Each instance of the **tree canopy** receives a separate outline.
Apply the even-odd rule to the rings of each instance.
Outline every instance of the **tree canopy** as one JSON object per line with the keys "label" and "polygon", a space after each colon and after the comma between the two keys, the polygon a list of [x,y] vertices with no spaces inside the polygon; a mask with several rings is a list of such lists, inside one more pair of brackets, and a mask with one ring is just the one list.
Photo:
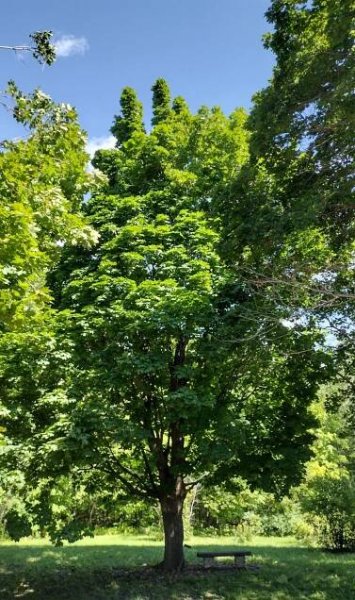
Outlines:
{"label": "tree canopy", "polygon": [[1,286],[0,331],[4,332],[24,326],[41,313],[49,298],[45,275],[51,263],[59,257],[61,247],[67,243],[89,243],[95,239],[95,233],[85,222],[79,210],[83,196],[92,187],[93,177],[84,172],[88,157],[85,151],[85,137],[78,124],[75,110],[68,105],[57,105],[45,94],[39,90],[26,97],[11,81],[6,92],[13,103],[12,110],[17,121],[29,128],[29,135],[27,139],[3,143],[3,150],[0,154],[1,181],[0,186],[1,196],[0,219],[1,240],[0,245],[0,268]]}
{"label": "tree canopy", "polygon": [[[111,130],[116,139],[115,149],[97,151],[92,163],[100,176],[86,173],[85,138],[72,107],[55,104],[39,90],[26,97],[10,82],[14,118],[30,127],[29,139],[5,143],[0,158],[1,226],[0,407],[6,440],[2,464],[23,474],[28,515],[25,520],[11,514],[17,536],[34,525],[49,533],[53,541],[74,540],[88,532],[87,522],[71,502],[59,502],[66,494],[125,488],[131,496],[159,501],[165,533],[164,569],[177,570],[184,564],[182,511],[187,492],[201,481],[227,489],[242,482],[280,495],[301,479],[304,462],[310,457],[316,414],[309,409],[321,384],[334,374],[334,353],[349,390],[353,390],[354,282],[354,226],[352,194],[353,141],[351,136],[353,59],[350,0],[274,0],[266,15],[274,28],[264,42],[276,55],[276,64],[270,85],[256,95],[250,116],[240,107],[227,117],[219,107],[201,107],[194,115],[183,97],[172,98],[167,82],[160,78],[152,85],[152,122],[149,130],[144,123],[143,107],[132,87],[123,89]],[[338,345],[336,353],[329,348],[322,330],[325,318],[332,323]],[[311,478],[305,495],[319,492],[325,479]],[[352,480],[344,470],[344,499]],[[328,501],[334,497],[333,481],[330,477]],[[321,435],[313,448],[322,449]]]}
{"label": "tree canopy", "polygon": [[[2,420],[7,413],[7,407],[12,415],[16,415],[16,407],[12,401],[12,394],[21,394],[25,403],[30,402],[35,389],[30,377],[23,388],[19,383],[19,378],[24,382],[42,351],[51,347],[53,332],[51,326],[51,294],[46,282],[47,271],[59,258],[62,249],[68,245],[89,245],[96,240],[96,233],[85,220],[80,208],[84,194],[95,187],[95,176],[86,173],[87,155],[85,151],[85,136],[78,124],[75,110],[69,105],[57,105],[45,94],[39,90],[29,95],[24,94],[10,81],[7,92],[12,104],[13,114],[17,121],[27,127],[29,134],[27,138],[3,143],[0,158],[1,179],[0,184],[1,201],[0,209],[0,378],[4,385],[1,389],[0,413]],[[13,370],[11,375],[6,369],[7,359],[11,362]],[[28,362],[29,355],[33,361],[32,368]],[[7,429],[2,425],[0,435]],[[33,349],[26,358],[29,347]]]}
{"label": "tree canopy", "polygon": [[289,308],[289,321],[311,318],[327,324],[337,339],[346,346],[344,352],[351,352],[354,314],[354,224],[353,179],[354,166],[353,117],[353,91],[354,71],[353,48],[353,6],[349,1],[315,0],[311,2],[291,0],[274,0],[266,14],[274,30],[265,37],[265,45],[275,53],[276,63],[270,84],[254,96],[254,105],[248,120],[248,127],[251,133],[250,160],[234,183],[225,199],[229,234],[225,249],[245,273],[253,292],[272,296]]}
{"label": "tree canopy", "polygon": [[[274,304],[273,308],[278,327],[269,336],[267,319],[261,322],[255,308],[255,301],[222,250],[223,225],[222,200],[231,179],[237,177],[248,157],[248,135],[245,128],[246,114],[239,108],[227,118],[219,108],[201,108],[194,116],[181,98],[171,102],[167,84],[160,80],[153,86],[154,126],[148,134],[142,129],[139,103],[130,89],[122,91],[122,115],[115,118],[113,129],[117,136],[117,149],[97,151],[93,162],[107,177],[108,183],[82,206],[90,225],[99,233],[94,247],[63,248],[61,262],[51,270],[48,282],[54,301],[57,322],[49,338],[42,338],[36,346],[37,362],[33,364],[33,348],[25,348],[25,369],[21,367],[16,391],[8,395],[12,405],[6,427],[22,439],[22,461],[32,466],[27,472],[28,483],[41,488],[33,518],[47,524],[54,540],[80,535],[86,528],[75,515],[63,526],[53,514],[53,486],[68,473],[79,482],[78,474],[90,468],[92,475],[86,480],[88,486],[123,484],[132,494],[159,500],[165,529],[164,568],[177,569],[183,565],[183,537],[182,510],[186,492],[199,480],[228,481],[231,473],[245,477],[252,484],[281,492],[300,477],[300,467],[308,456],[312,418],[308,410],[326,366],[325,353],[312,351],[318,335],[299,326],[292,331],[282,323],[282,314]],[[3,380],[12,376],[23,358],[12,348],[16,361],[4,361]]]}

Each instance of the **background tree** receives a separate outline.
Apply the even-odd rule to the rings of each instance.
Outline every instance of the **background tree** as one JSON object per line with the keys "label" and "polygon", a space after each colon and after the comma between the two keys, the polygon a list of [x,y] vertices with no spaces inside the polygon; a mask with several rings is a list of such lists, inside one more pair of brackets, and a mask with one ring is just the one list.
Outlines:
{"label": "background tree", "polygon": [[[49,281],[58,314],[55,345],[51,352],[38,353],[34,364],[32,347],[27,349],[26,370],[22,369],[10,401],[17,409],[16,435],[20,445],[16,453],[30,486],[39,489],[33,509],[33,522],[47,527],[54,541],[66,538],[72,540],[88,530],[75,511],[65,525],[57,519],[54,504],[56,481],[91,469],[90,487],[123,484],[131,495],[160,501],[165,537],[164,569],[175,570],[183,567],[183,505],[188,490],[200,479],[225,483],[233,474],[243,476],[252,484],[281,492],[300,477],[300,465],[307,459],[312,417],[307,409],[326,368],[325,353],[313,351],[318,335],[299,326],[292,330],[283,325],[277,306],[270,307],[279,325],[275,335],[267,336],[267,325],[255,317],[255,300],[221,254],[221,200],[230,181],[239,172],[248,155],[244,111],[238,109],[227,118],[220,109],[202,108],[193,116],[181,98],[169,106],[166,82],[158,82],[164,93],[166,111],[149,134],[137,129],[117,149],[97,152],[93,163],[108,175],[109,185],[85,204],[85,211],[100,237],[93,249],[66,249],[59,267],[52,271]],[[11,359],[3,367],[3,386],[17,367]],[[28,403],[28,387],[33,395]],[[126,122],[122,114],[121,131]]]}
{"label": "background tree", "polygon": [[[9,83],[8,94],[13,103],[13,113],[17,121],[29,128],[28,138],[12,142],[3,142],[0,157],[1,180],[0,185],[1,202],[0,209],[0,378],[4,385],[0,392],[0,417],[12,415],[16,424],[16,406],[12,401],[12,396],[22,391],[26,403],[31,403],[35,389],[36,375],[23,387],[17,387],[19,380],[24,381],[31,370],[26,359],[30,357],[45,369],[46,359],[40,360],[53,346],[52,313],[50,307],[51,295],[46,283],[47,270],[58,260],[61,250],[68,245],[89,245],[96,240],[96,234],[81,212],[80,207],[84,194],[94,187],[95,177],[85,172],[88,156],[85,151],[85,136],[78,124],[75,110],[68,105],[57,105],[49,97],[39,90],[27,96],[20,92],[14,83]],[[6,371],[7,360],[12,360],[12,372]],[[21,429],[21,418],[11,433]],[[0,437],[6,430],[2,422]],[[29,347],[34,351],[25,357]]]}
{"label": "background tree", "polygon": [[[353,162],[354,158],[352,94],[354,75],[353,47],[353,7],[351,1],[314,0],[310,2],[291,0],[274,0],[266,14],[274,30],[265,37],[265,45],[276,54],[276,63],[271,83],[254,97],[254,106],[248,122],[251,133],[251,159],[242,176],[235,183],[226,201],[233,216],[229,221],[230,238],[229,251],[235,250],[235,261],[249,273],[250,283],[254,291],[273,294],[290,306],[290,315],[312,309],[319,319],[342,313],[343,321],[352,320],[355,295],[353,272],[354,242]],[[247,218],[251,212],[254,216],[252,221]]]}
{"label": "background tree", "polygon": [[92,228],[87,225],[79,209],[83,196],[92,186],[94,178],[85,172],[88,156],[85,151],[85,137],[78,124],[75,110],[68,105],[56,105],[49,97],[39,90],[28,96],[19,91],[12,81],[7,90],[9,97],[13,103],[12,110],[17,121],[29,128],[29,138],[12,142],[3,142],[0,157],[1,180],[0,185],[1,200],[0,213],[0,278],[1,286],[0,331],[4,332],[16,329],[22,325],[26,328],[30,321],[44,309],[49,297],[45,279],[48,268],[59,256],[61,247],[66,244],[89,244],[96,238]]}
{"label": "background tree", "polygon": [[[354,354],[354,250],[354,212],[353,189],[354,155],[353,123],[354,41],[353,36],[354,8],[351,2],[274,0],[266,14],[274,30],[265,37],[265,45],[275,53],[276,63],[271,83],[254,97],[254,106],[247,123],[251,132],[250,159],[224,200],[228,216],[225,252],[235,263],[237,275],[244,274],[246,287],[254,295],[263,297],[265,303],[259,303],[260,319],[269,318],[270,328],[278,327],[273,311],[267,310],[272,299],[285,309],[285,318],[291,328],[298,323],[319,323],[332,334],[333,351],[339,370],[334,376],[340,383],[340,394],[349,398],[350,406],[354,406],[353,358]],[[344,424],[331,414],[333,403],[325,420],[333,425],[333,431],[323,432],[315,447],[320,451],[322,439],[328,441],[332,434],[339,451],[328,475],[320,455],[308,468],[310,473],[303,497],[311,512],[323,515],[323,543],[333,546],[352,543],[353,529],[353,476],[351,470],[344,467],[341,448]],[[347,409],[346,418],[350,423],[355,409]],[[336,542],[337,529],[341,535]]]}

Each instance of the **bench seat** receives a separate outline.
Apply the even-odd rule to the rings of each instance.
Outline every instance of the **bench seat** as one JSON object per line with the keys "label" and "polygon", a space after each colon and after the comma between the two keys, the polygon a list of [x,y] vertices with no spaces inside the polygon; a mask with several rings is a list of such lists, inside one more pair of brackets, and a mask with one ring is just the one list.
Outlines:
{"label": "bench seat", "polygon": [[234,557],[234,566],[241,569],[246,567],[246,556],[252,556],[252,553],[249,551],[227,551],[205,552],[197,552],[197,557],[203,559],[203,566],[207,568],[214,566],[218,566],[214,558],[223,557]]}

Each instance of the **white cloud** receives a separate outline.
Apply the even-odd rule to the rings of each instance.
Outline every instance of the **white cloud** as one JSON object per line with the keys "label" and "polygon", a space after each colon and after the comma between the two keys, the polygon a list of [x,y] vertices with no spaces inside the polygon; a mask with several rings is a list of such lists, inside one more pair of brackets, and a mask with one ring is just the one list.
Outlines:
{"label": "white cloud", "polygon": [[77,54],[83,55],[89,48],[89,44],[85,37],[76,37],[72,35],[63,35],[53,42],[55,47],[57,57],[68,57]]}
{"label": "white cloud", "polygon": [[107,149],[114,148],[116,143],[116,138],[110,134],[109,136],[95,137],[89,139],[86,146],[86,150],[92,158],[96,151],[100,149]]}

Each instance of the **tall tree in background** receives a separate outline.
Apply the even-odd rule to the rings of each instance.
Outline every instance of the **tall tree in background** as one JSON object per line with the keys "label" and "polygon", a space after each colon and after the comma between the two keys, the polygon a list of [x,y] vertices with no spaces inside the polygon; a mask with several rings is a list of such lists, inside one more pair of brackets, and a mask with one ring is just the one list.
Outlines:
{"label": "tall tree in background", "polygon": [[[27,139],[3,143],[0,155],[0,339],[0,417],[7,415],[13,426],[6,430],[3,422],[0,430],[16,438],[18,432],[25,434],[26,428],[22,428],[23,420],[17,418],[21,412],[23,417],[40,387],[32,371],[39,367],[45,378],[46,364],[45,356],[53,346],[53,334],[52,312],[50,308],[51,296],[46,281],[48,271],[58,259],[63,248],[72,245],[89,245],[96,240],[96,233],[86,222],[80,208],[84,194],[94,188],[94,177],[86,172],[88,157],[85,151],[85,136],[78,124],[75,110],[68,105],[57,105],[49,97],[39,90],[27,96],[20,92],[14,83],[10,83],[7,91],[16,120],[28,128],[29,132]],[[23,395],[24,404],[19,414],[13,398],[17,394]]]}
{"label": "tall tree in background", "polygon": [[354,158],[354,8],[352,0],[274,0],[266,14],[274,30],[265,37],[265,45],[275,53],[276,63],[271,83],[254,97],[254,106],[248,122],[251,133],[251,158],[242,175],[236,181],[225,201],[229,211],[227,251],[249,280],[250,289],[255,293],[272,296],[289,309],[289,320],[312,318],[327,322],[340,343],[339,356],[344,355],[349,366],[353,345],[355,293],[354,284],[354,211],[353,188]]}
{"label": "tall tree in background", "polygon": [[354,206],[351,193],[354,162],[354,100],[353,96],[354,76],[354,38],[353,28],[355,13],[351,0],[315,0],[311,2],[291,0],[275,0],[266,14],[275,31],[265,37],[265,45],[275,53],[277,62],[271,84],[255,96],[255,105],[250,118],[253,163],[262,159],[269,172],[277,178],[280,202],[282,197],[289,224],[293,220],[293,230],[304,229],[308,226],[319,227],[328,235],[330,248],[334,251],[346,248],[349,242],[353,242],[353,228]]}
{"label": "tall tree in background", "polygon": [[[223,200],[226,188],[247,160],[248,144],[244,110],[237,110],[228,118],[218,109],[202,108],[193,116],[181,97],[171,103],[167,84],[159,79],[153,88],[155,126],[148,135],[140,126],[131,128],[133,108],[116,120],[118,149],[97,151],[93,164],[107,174],[108,186],[85,203],[85,211],[100,237],[93,249],[64,250],[60,266],[52,271],[49,281],[57,312],[57,339],[52,352],[46,352],[42,362],[26,353],[26,376],[18,378],[16,391],[11,394],[12,405],[17,407],[17,423],[8,418],[17,434],[16,456],[26,474],[28,486],[37,489],[32,518],[56,540],[77,538],[87,530],[75,512],[66,519],[58,517],[56,485],[69,474],[79,485],[85,485],[80,473],[89,471],[86,489],[112,489],[119,482],[133,495],[160,501],[165,535],[164,569],[179,570],[184,564],[182,511],[186,493],[199,480],[228,481],[232,474],[245,477],[250,483],[280,492],[298,479],[301,464],[307,459],[312,419],[307,409],[325,369],[324,353],[312,352],[316,337],[299,326],[289,331],[276,304],[270,305],[279,328],[269,336],[267,321],[261,322],[255,309],[255,301],[221,253]],[[122,104],[130,96],[130,107],[137,102],[130,90],[124,90]],[[15,370],[11,361],[2,373],[10,375]],[[32,391],[31,404],[26,399],[29,385]]]}

